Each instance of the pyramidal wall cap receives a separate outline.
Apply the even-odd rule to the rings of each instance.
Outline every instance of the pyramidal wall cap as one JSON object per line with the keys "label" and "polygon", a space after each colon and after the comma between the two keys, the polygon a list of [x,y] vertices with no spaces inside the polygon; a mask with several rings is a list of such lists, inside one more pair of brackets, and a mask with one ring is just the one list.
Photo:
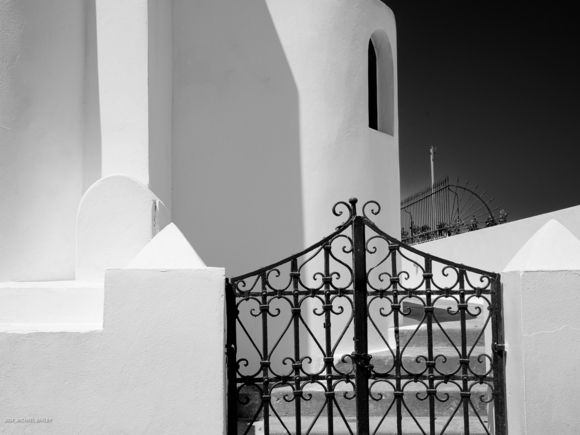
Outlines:
{"label": "pyramidal wall cap", "polygon": [[189,243],[185,237],[173,222],[167,226],[148,243],[130,263],[126,268],[139,269],[195,269],[206,268],[205,264]]}
{"label": "pyramidal wall cap", "polygon": [[503,272],[518,271],[538,271],[561,270],[580,270],[580,241],[569,230],[556,220],[553,219],[548,222],[534,234],[518,252],[506,267]]}

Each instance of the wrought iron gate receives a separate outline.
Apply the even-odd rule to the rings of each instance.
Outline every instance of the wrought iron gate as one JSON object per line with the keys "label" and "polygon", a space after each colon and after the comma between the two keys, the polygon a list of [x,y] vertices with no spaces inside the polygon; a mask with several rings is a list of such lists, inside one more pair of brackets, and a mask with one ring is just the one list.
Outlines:
{"label": "wrought iron gate", "polygon": [[403,244],[380,230],[367,215],[380,213],[380,205],[373,200],[364,205],[362,216],[357,215],[356,199],[334,205],[333,212],[338,217],[348,212],[348,219],[326,238],[298,254],[253,272],[229,279],[226,284],[228,385],[228,430],[229,434],[405,434],[506,434],[502,302],[500,275],[434,257]]}

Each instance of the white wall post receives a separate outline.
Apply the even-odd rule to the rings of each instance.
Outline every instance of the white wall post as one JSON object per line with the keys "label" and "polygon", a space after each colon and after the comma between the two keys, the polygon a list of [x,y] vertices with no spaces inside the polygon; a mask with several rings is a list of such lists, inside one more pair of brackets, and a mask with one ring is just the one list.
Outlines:
{"label": "white wall post", "polygon": [[509,433],[520,434],[573,434],[577,432],[577,421],[578,403],[576,399],[580,394],[580,386],[574,380],[580,358],[580,316],[580,241],[558,222],[552,220],[539,230],[518,253],[502,273],[505,316],[504,314],[507,357],[506,378]]}
{"label": "white wall post", "polygon": [[171,209],[171,169],[172,69],[171,2],[159,0],[96,0],[99,92],[102,148],[102,176],[121,174],[133,177],[145,184]]}
{"label": "white wall post", "polygon": [[225,397],[225,363],[224,268],[206,268],[176,226],[170,225],[140,253],[129,268],[108,270],[105,278],[104,321],[103,330],[84,332],[0,333],[0,371],[3,381],[0,390],[0,407],[4,418],[43,419],[33,423],[13,423],[2,421],[2,434],[68,435],[85,434],[100,435],[121,434],[201,434],[224,435],[226,418]]}

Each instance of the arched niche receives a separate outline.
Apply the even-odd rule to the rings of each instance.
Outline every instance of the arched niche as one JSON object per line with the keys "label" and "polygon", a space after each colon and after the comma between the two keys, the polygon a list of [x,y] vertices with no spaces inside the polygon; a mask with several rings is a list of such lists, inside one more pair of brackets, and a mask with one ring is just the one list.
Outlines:
{"label": "arched niche", "polygon": [[371,35],[368,48],[368,90],[369,112],[369,127],[392,136],[394,135],[394,72],[392,48],[387,34],[382,30],[377,30]]}

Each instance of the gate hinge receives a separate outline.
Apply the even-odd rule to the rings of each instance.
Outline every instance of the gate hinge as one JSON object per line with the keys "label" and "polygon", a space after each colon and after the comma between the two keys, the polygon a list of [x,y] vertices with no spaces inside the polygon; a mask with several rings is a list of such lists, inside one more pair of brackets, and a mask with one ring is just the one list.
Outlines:
{"label": "gate hinge", "polygon": [[493,348],[494,352],[499,353],[505,353],[505,344],[501,344],[496,342],[493,344]]}

